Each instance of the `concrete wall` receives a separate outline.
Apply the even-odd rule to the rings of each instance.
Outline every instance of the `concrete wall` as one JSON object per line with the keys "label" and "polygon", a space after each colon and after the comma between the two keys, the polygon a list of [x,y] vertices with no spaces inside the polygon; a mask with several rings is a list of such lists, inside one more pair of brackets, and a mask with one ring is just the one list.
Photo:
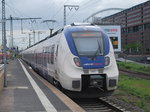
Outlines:
{"label": "concrete wall", "polygon": [[4,74],[3,65],[0,65],[0,93],[3,89],[4,85]]}

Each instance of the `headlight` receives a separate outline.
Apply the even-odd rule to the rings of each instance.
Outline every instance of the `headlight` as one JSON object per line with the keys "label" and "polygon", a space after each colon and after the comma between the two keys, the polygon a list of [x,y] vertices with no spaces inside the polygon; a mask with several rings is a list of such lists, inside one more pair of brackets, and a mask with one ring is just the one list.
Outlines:
{"label": "headlight", "polygon": [[80,67],[80,59],[77,57],[75,57],[74,60],[76,66]]}
{"label": "headlight", "polygon": [[110,59],[107,55],[105,58],[105,66],[108,66],[110,62]]}

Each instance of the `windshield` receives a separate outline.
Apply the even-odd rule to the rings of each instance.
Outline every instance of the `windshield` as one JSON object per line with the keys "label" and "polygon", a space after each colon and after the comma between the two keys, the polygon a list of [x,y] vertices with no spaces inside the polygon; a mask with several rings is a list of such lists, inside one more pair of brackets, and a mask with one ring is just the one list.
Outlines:
{"label": "windshield", "polygon": [[92,56],[103,55],[103,41],[101,32],[73,32],[72,35],[73,41],[74,39],[75,46],[79,55],[82,56]]}

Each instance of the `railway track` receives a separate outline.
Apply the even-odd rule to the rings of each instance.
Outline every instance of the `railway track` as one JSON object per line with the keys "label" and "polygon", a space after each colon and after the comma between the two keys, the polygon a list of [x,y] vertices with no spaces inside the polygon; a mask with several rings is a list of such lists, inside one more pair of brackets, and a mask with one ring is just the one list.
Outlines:
{"label": "railway track", "polygon": [[119,69],[119,72],[123,74],[127,75],[131,77],[135,77],[138,78],[136,77],[141,78],[148,80],[150,80],[150,74],[147,74],[138,72],[134,72],[129,70]]}
{"label": "railway track", "polygon": [[97,99],[73,99],[74,101],[84,109],[86,110],[84,111],[91,112],[129,112],[131,111],[127,111],[121,107],[116,105],[117,104],[115,104],[111,102],[105,98],[101,98]]}

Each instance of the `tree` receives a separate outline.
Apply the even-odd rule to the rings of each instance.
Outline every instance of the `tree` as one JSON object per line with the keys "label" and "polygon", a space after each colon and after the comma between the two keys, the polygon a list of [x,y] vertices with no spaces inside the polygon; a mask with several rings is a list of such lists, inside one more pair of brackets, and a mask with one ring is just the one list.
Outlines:
{"label": "tree", "polygon": [[142,50],[142,44],[141,44],[137,42],[132,42],[134,43],[130,43],[124,46],[124,50],[129,54],[135,54],[133,55],[140,54],[141,54]]}

